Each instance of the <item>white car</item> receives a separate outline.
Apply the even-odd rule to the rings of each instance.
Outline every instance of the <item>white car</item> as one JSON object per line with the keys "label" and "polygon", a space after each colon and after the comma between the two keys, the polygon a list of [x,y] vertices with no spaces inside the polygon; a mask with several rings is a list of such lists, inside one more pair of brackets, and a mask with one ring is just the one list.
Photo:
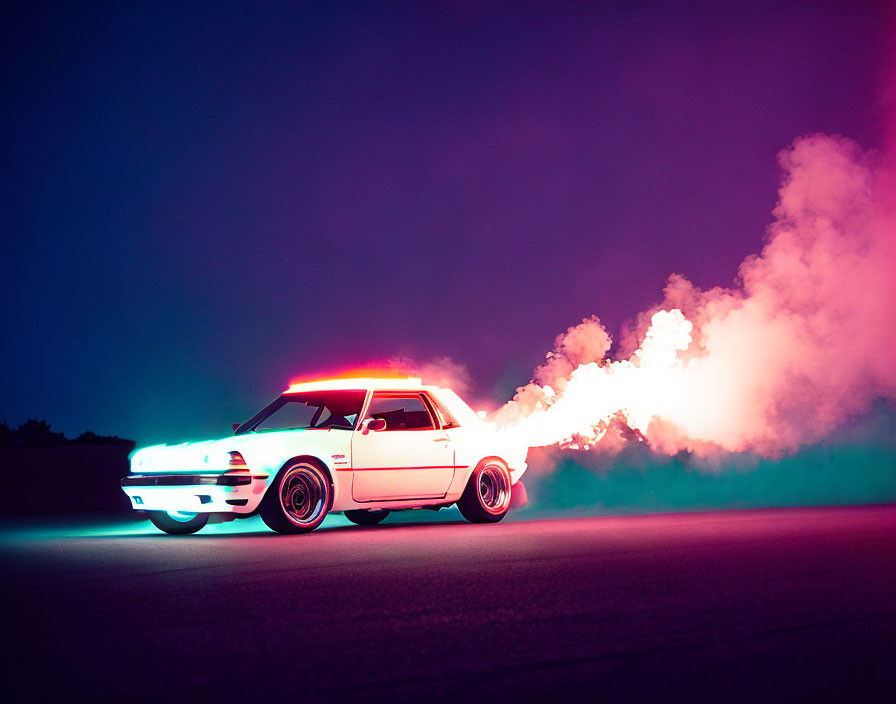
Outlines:
{"label": "white car", "polygon": [[498,522],[511,506],[525,504],[525,489],[519,480],[526,468],[526,448],[515,443],[477,415],[452,390],[423,384],[419,379],[366,379],[319,381],[293,385],[251,419],[234,427],[234,434],[224,439],[142,448],[131,455],[131,474],[121,481],[134,509],[146,511],[154,525],[168,534],[196,533],[209,521],[260,514],[267,526],[281,533],[305,533],[320,526],[328,512],[343,512],[350,521],[360,525],[376,525],[395,509],[439,508],[456,503],[465,518],[473,522]]}

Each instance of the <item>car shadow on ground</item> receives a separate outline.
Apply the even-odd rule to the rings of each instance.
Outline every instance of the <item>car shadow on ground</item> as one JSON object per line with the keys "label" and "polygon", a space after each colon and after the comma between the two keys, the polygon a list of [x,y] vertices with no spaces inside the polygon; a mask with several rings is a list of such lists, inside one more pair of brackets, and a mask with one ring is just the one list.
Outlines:
{"label": "car shadow on ground", "polygon": [[324,526],[307,534],[279,534],[260,523],[249,526],[242,530],[229,524],[212,524],[193,534],[181,535],[169,535],[155,528],[148,522],[124,522],[117,524],[108,523],[93,525],[82,523],[78,525],[31,526],[3,531],[0,542],[13,543],[22,541],[55,539],[72,540],[119,540],[142,539],[191,540],[214,540],[238,538],[296,538],[311,539],[315,536],[325,536],[329,534],[345,534],[354,531],[361,533],[377,532],[426,527],[472,525],[463,520],[447,520],[427,521],[422,520],[385,523],[374,526],[342,525]]}
{"label": "car shadow on ground", "polygon": [[[148,520],[136,514],[119,515],[99,514],[94,516],[88,515],[63,515],[7,517],[0,522],[0,543],[11,544],[24,541],[53,539],[84,540],[148,538],[173,539],[201,539],[205,540],[229,538],[285,537],[268,528],[257,515],[242,519],[210,524],[194,534],[179,536],[168,535],[152,526]],[[324,525],[311,533],[292,536],[306,538],[328,535],[384,531],[399,532],[404,529],[444,526],[477,525],[468,523],[458,512],[445,510],[440,515],[434,512],[431,516],[403,516],[398,511],[376,526],[360,526],[351,523],[340,514],[331,514]]]}
{"label": "car shadow on ground", "polygon": [[314,536],[324,536],[330,534],[339,534],[356,532],[360,534],[371,532],[394,531],[403,529],[427,527],[469,525],[474,525],[462,520],[422,521],[406,521],[390,523],[384,523],[373,526],[345,525],[325,526],[308,533],[300,534],[280,534],[270,529],[265,528],[243,531],[213,532],[203,530],[191,535],[181,536],[171,536],[160,532],[123,536],[121,537],[146,537],[217,539],[239,537],[310,538]]}
{"label": "car shadow on ground", "polygon": [[346,525],[323,528],[314,532],[338,532],[348,530],[360,530],[364,531],[373,530],[391,530],[404,528],[417,527],[453,526],[458,525],[473,525],[464,520],[434,520],[430,521],[422,520],[417,521],[403,521],[390,523],[386,522],[373,526]]}

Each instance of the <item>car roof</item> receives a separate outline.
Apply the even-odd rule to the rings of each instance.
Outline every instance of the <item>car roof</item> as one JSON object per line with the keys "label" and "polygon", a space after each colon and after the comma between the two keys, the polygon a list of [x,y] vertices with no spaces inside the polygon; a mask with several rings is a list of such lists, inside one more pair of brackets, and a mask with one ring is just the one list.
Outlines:
{"label": "car roof", "polygon": [[394,378],[359,377],[361,378],[348,378],[317,380],[292,384],[282,393],[289,394],[317,391],[346,390],[435,390],[436,387],[423,385],[421,379],[412,377]]}

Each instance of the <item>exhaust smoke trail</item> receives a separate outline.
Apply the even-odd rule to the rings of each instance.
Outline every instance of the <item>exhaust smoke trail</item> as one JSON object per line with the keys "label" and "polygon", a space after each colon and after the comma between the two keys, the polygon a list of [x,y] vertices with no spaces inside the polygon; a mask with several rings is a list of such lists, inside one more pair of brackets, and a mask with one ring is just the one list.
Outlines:
{"label": "exhaust smoke trail", "polygon": [[530,447],[554,445],[577,449],[617,449],[628,439],[646,440],[656,451],[670,455],[685,449],[704,456],[722,452],[753,451],[770,458],[794,452],[802,445],[824,439],[849,418],[867,411],[876,398],[896,399],[896,183],[891,163],[878,154],[865,152],[844,137],[815,135],[798,139],[778,156],[784,175],[763,251],[742,262],[734,287],[702,290],[677,273],[669,278],[661,304],[639,316],[630,331],[624,331],[615,360],[607,357],[612,341],[597,317],[586,319],[560,336],[531,381],[489,419]]}

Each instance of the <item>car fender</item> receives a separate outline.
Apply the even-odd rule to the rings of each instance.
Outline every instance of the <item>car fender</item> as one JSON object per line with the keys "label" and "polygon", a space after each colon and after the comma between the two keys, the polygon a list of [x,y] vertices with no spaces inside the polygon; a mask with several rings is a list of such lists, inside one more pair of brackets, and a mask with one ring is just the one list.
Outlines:
{"label": "car fender", "polygon": [[249,469],[254,473],[262,472],[269,475],[260,491],[263,496],[274,483],[282,468],[289,462],[298,458],[313,459],[325,468],[331,483],[331,504],[345,491],[351,492],[351,472],[339,471],[350,467],[351,431],[334,430],[289,430],[237,435],[216,441],[214,445],[227,452],[237,451],[242,455]]}
{"label": "car fender", "polygon": [[451,437],[455,443],[455,465],[468,476],[482,459],[492,456],[498,457],[508,465],[513,484],[521,477],[526,468],[526,455],[528,448],[520,448],[507,436],[494,430],[484,422],[480,428],[458,428]]}

